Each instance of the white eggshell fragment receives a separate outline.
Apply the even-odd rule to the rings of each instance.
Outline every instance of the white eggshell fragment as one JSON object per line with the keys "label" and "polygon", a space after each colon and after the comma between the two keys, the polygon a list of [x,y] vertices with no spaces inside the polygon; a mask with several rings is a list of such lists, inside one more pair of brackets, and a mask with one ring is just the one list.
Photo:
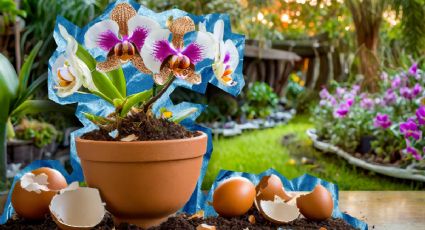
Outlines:
{"label": "white eggshell fragment", "polygon": [[74,189],[68,190],[62,190],[60,194],[55,195],[52,200],[49,207],[53,218],[61,229],[88,229],[94,227],[101,222],[105,214],[105,207],[101,200],[100,194],[97,189],[84,187]]}
{"label": "white eggshell fragment", "polygon": [[296,206],[292,205],[290,205],[279,199],[275,199],[274,201],[268,201],[262,200],[259,202],[261,214],[267,219],[275,223],[286,223],[294,220],[298,218],[300,214],[299,210]]}

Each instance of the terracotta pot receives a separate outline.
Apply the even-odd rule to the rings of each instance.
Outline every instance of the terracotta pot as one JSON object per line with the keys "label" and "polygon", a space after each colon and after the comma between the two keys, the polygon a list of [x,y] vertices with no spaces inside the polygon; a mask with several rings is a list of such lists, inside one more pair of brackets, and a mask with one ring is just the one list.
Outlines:
{"label": "terracotta pot", "polygon": [[203,157],[206,151],[207,143],[207,136],[204,132],[197,137],[185,139],[156,141],[122,142],[94,141],[76,138],[77,153],[81,160],[84,175],[88,186],[99,189],[103,200],[106,204],[106,209],[113,214],[116,224],[124,222],[134,224],[140,227],[147,228],[158,225],[184,206],[189,199],[195,188],[201,169]]}

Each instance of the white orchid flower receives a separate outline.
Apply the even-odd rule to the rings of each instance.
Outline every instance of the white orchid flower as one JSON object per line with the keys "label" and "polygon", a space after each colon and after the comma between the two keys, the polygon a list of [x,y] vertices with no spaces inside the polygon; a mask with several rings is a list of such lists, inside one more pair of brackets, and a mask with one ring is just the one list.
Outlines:
{"label": "white orchid flower", "polygon": [[95,48],[99,48],[107,54],[107,60],[97,64],[97,68],[101,71],[106,72],[119,68],[124,63],[131,62],[141,72],[150,74],[151,72],[146,67],[144,62],[140,55],[141,50],[144,45],[146,39],[151,32],[160,28],[160,25],[155,21],[145,16],[138,15],[135,9],[129,3],[119,3],[111,13],[109,19],[103,20],[95,24],[89,28],[85,35],[85,44],[90,49]]}
{"label": "white orchid flower", "polygon": [[[214,48],[210,45],[214,43],[214,41],[208,33],[201,32],[197,32],[194,40],[188,44],[184,44],[184,35],[195,30],[195,25],[192,19],[186,16],[184,17],[178,18],[170,22],[169,29],[158,29],[151,33],[146,39],[145,44],[142,49],[142,56],[147,68],[148,68],[152,71],[154,80],[157,84],[162,85],[166,83],[170,75],[174,75],[175,77],[186,81],[191,84],[200,84],[202,80],[201,75],[195,71],[195,65],[206,59],[214,59]],[[171,41],[168,40],[171,36]]]}
{"label": "white orchid flower", "polygon": [[[232,74],[236,69],[239,63],[239,54],[237,49],[233,41],[229,39],[225,41],[223,40],[224,34],[224,20],[218,20],[215,24],[213,33],[211,34],[215,41],[215,46],[216,50],[214,62],[212,66],[214,73],[217,79],[223,84],[227,86],[233,86],[237,84],[237,82],[233,80]],[[200,31],[206,32],[206,28],[205,23],[199,23],[198,27]]]}
{"label": "white orchid flower", "polygon": [[55,62],[52,67],[53,74],[55,78],[57,93],[58,97],[66,97],[76,92],[83,86],[91,91],[96,90],[91,76],[91,72],[85,63],[78,58],[76,54],[78,48],[78,44],[76,40],[72,37],[62,25],[59,25],[59,31],[61,35],[66,41],[66,48],[65,53],[59,56]]}

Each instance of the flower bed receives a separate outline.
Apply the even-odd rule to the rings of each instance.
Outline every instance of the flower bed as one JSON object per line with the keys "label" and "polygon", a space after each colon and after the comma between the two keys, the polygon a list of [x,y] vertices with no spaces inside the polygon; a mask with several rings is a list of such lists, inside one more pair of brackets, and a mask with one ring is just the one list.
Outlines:
{"label": "flower bed", "polygon": [[[422,134],[425,129],[425,109],[423,88],[425,84],[425,74],[419,69],[417,64],[413,64],[408,70],[390,73],[385,73],[381,75],[378,87],[374,93],[360,92],[360,88],[357,84],[347,86],[335,85],[329,89],[325,88],[320,92],[321,101],[314,110],[313,114],[316,136],[310,135],[316,146],[323,150],[331,150],[358,166],[369,164],[366,168],[376,171],[377,165],[399,169],[413,170],[413,174],[425,174],[424,148],[425,144]],[[391,176],[406,178],[391,172]],[[354,159],[361,159],[361,164]]]}

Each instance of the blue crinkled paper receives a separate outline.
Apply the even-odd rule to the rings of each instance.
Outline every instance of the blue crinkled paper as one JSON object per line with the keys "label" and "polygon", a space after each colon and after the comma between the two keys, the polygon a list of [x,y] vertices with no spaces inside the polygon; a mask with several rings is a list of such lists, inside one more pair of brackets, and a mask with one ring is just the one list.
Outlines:
{"label": "blue crinkled paper", "polygon": [[334,203],[334,209],[331,217],[337,218],[341,218],[343,219],[354,227],[361,230],[367,230],[369,226],[365,223],[347,214],[340,211],[338,201],[339,201],[338,186],[313,176],[305,174],[292,180],[289,180],[274,169],[270,169],[266,171],[259,174],[252,174],[248,173],[223,170],[220,171],[208,194],[204,200],[199,201],[199,204],[203,206],[204,214],[207,216],[216,216],[217,214],[209,203],[212,202],[213,192],[220,183],[225,180],[229,178],[238,176],[246,178],[250,180],[253,184],[258,184],[263,176],[274,174],[278,176],[281,180],[286,191],[312,191],[316,185],[320,184],[330,191],[332,195]]}

